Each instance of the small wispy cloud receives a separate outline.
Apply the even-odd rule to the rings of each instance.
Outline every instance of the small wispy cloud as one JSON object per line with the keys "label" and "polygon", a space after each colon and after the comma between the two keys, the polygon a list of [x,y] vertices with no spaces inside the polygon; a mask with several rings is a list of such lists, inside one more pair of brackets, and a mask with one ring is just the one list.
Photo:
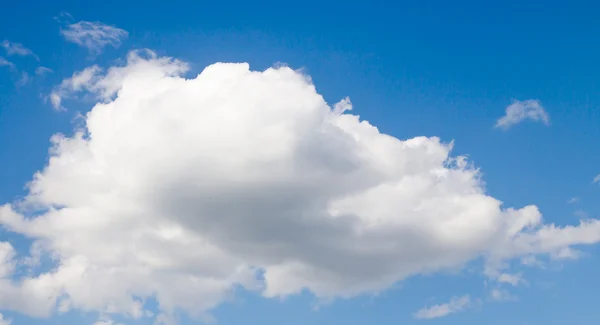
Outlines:
{"label": "small wispy cloud", "polygon": [[53,71],[52,69],[45,67],[41,66],[37,68],[36,67],[35,74],[39,76],[43,76],[47,74],[52,73]]}
{"label": "small wispy cloud", "polygon": [[447,303],[432,306],[421,309],[414,314],[414,317],[418,319],[430,319],[443,317],[453,313],[459,312],[464,310],[470,306],[471,300],[469,294],[461,297],[454,297]]}
{"label": "small wispy cloud", "polygon": [[0,45],[4,48],[8,56],[14,55],[25,56],[31,56],[35,58],[35,59],[39,61],[39,57],[31,50],[22,45],[23,44],[7,41],[9,40],[4,40]]}
{"label": "small wispy cloud", "polygon": [[570,198],[567,202],[569,204],[574,204],[579,202],[580,200],[580,198],[578,197],[574,197]]}
{"label": "small wispy cloud", "polygon": [[115,323],[113,320],[109,319],[101,319],[97,321],[92,325],[123,325],[121,324]]}
{"label": "small wispy cloud", "polygon": [[0,313],[0,325],[11,325],[11,321],[10,319],[6,319],[3,314]]}
{"label": "small wispy cloud", "polygon": [[0,67],[9,67],[10,69],[14,69],[15,67],[14,63],[13,63],[9,61],[5,58],[0,56]]}
{"label": "small wispy cloud", "polygon": [[600,174],[599,174],[593,178],[593,183],[596,184],[600,184]]}
{"label": "small wispy cloud", "polygon": [[546,125],[550,125],[550,117],[542,105],[539,100],[529,99],[531,100],[520,101],[516,100],[506,108],[506,112],[504,116],[497,120],[495,127],[506,130],[517,124],[518,124],[526,120],[529,120],[542,123]]}
{"label": "small wispy cloud", "polygon": [[32,79],[32,78],[27,72],[23,71],[22,73],[21,71],[21,75],[19,79],[16,83],[17,86],[24,86],[30,83]]}
{"label": "small wispy cloud", "polygon": [[521,258],[521,264],[524,265],[528,266],[533,267],[545,268],[545,264],[535,256],[526,256]]}
{"label": "small wispy cloud", "polygon": [[573,212],[573,215],[579,218],[580,219],[587,219],[589,218],[589,214],[583,210],[580,209]]}
{"label": "small wispy cloud", "polygon": [[[100,54],[105,46],[110,46],[117,48],[121,45],[123,40],[129,36],[128,32],[122,29],[102,23],[98,21],[94,22],[86,21],[78,21],[80,22],[67,24],[60,31],[61,35],[68,41],[79,45],[88,49],[93,54]],[[63,17],[73,18],[67,14],[63,14]]]}
{"label": "small wispy cloud", "polygon": [[559,250],[550,254],[551,259],[556,260],[574,260],[578,259],[584,255],[585,254],[580,251],[568,247]]}
{"label": "small wispy cloud", "polygon": [[500,283],[507,283],[512,285],[513,286],[517,286],[520,284],[527,284],[526,280],[523,279],[522,274],[518,273],[519,274],[516,274],[503,273],[498,276],[497,281]]}
{"label": "small wispy cloud", "polygon": [[78,92],[91,87],[98,78],[98,74],[102,69],[96,65],[95,65],[73,74],[71,78],[64,79],[59,86],[56,87],[49,96],[49,99],[53,107],[57,110],[66,110],[62,105],[63,99],[69,97],[73,93]]}
{"label": "small wispy cloud", "polygon": [[492,289],[491,293],[490,291],[490,296],[492,300],[497,301],[515,301],[519,299],[515,296],[509,293],[508,291],[500,289]]}

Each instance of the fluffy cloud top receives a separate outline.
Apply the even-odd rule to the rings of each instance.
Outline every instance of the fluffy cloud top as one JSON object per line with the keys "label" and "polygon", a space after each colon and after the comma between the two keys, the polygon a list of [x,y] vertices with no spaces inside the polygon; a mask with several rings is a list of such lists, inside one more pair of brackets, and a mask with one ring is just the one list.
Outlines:
{"label": "fluffy cloud top", "polygon": [[[149,53],[132,52],[125,65],[105,70],[93,66],[65,81],[58,88],[59,97],[81,91],[99,101],[85,117],[85,125],[72,136],[54,135],[48,165],[34,176],[25,200],[0,207],[0,222],[6,229],[33,239],[32,258],[47,255],[56,260],[57,266],[36,276],[0,279],[0,306],[39,316],[70,309],[124,314],[134,318],[147,317],[145,299],[156,298],[162,320],[180,311],[199,317],[228,298],[238,286],[271,297],[281,297],[307,290],[320,298],[350,297],[383,290],[411,275],[458,267],[482,256],[493,266],[509,259],[546,254],[558,255],[572,246],[600,241],[600,222],[594,220],[563,228],[543,224],[537,207],[503,208],[500,201],[486,194],[478,171],[463,157],[451,157],[452,144],[431,136],[402,140],[382,133],[375,127],[352,113],[349,98],[329,107],[306,76],[285,66],[252,72],[247,64],[215,63],[190,80],[180,76],[188,69],[185,63]],[[461,299],[447,306],[451,311],[466,304]]]}
{"label": "fluffy cloud top", "polygon": [[111,46],[117,49],[121,44],[123,39],[128,38],[128,32],[122,29],[99,22],[79,21],[79,22],[65,25],[67,26],[61,29],[61,33],[66,40],[86,48],[93,54],[98,54],[107,46]]}
{"label": "fluffy cloud top", "polygon": [[418,319],[430,319],[443,317],[448,315],[454,313],[462,311],[470,305],[471,301],[470,297],[468,295],[460,297],[453,297],[449,302],[444,304],[436,305],[426,308],[420,310],[415,313],[414,317]]}
{"label": "fluffy cloud top", "polygon": [[[130,72],[130,68],[111,68],[106,75],[101,75],[103,70],[98,65],[94,65],[75,73],[69,78],[64,79],[52,92],[49,97],[51,103],[56,110],[66,110],[62,105],[64,99],[73,97],[80,93],[86,93],[101,101],[107,101],[111,99],[121,87],[126,74]],[[168,58],[157,58],[153,51],[144,50],[142,51],[132,51],[128,56],[128,62],[131,64],[136,64],[137,69],[142,69],[145,67],[152,69],[155,68],[148,64],[158,65],[162,67],[159,73],[169,76],[177,76],[185,72],[188,68],[186,64],[182,62]],[[152,62],[141,59],[141,56],[146,56],[152,58]]]}
{"label": "fluffy cloud top", "polygon": [[530,100],[520,101],[516,100],[506,108],[506,114],[497,121],[495,127],[504,129],[508,129],[517,124],[527,120],[541,122],[546,125],[550,125],[550,119],[548,114],[538,100]]}

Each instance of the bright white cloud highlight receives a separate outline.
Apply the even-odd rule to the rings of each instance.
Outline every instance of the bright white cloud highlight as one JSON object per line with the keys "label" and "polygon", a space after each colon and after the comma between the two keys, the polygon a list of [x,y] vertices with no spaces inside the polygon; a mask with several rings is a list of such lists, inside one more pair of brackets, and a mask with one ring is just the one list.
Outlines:
{"label": "bright white cloud highlight", "polygon": [[23,44],[11,42],[7,40],[4,40],[0,45],[1,45],[9,56],[13,55],[26,56],[31,56],[35,58],[35,59],[39,61],[39,57],[31,50],[22,45]]}
{"label": "bright white cloud highlight", "polygon": [[[73,75],[58,86],[54,94],[59,108],[61,98],[80,92],[99,101],[85,117],[85,125],[72,136],[54,135],[48,166],[34,175],[26,199],[0,208],[0,223],[11,231],[35,239],[34,256],[54,256],[57,267],[38,275],[0,283],[0,307],[40,316],[71,309],[128,315],[133,318],[149,317],[143,299],[156,298],[161,319],[168,319],[178,309],[198,318],[225,300],[238,287],[260,292],[266,297],[282,297],[308,290],[322,300],[382,291],[411,275],[457,268],[480,257],[494,265],[520,257],[556,254],[579,244],[594,244],[600,240],[600,222],[593,219],[568,228],[545,225],[535,205],[517,209],[503,207],[500,201],[486,194],[479,171],[463,157],[451,155],[452,144],[431,136],[402,140],[379,132],[377,128],[351,113],[349,98],[329,107],[308,77],[285,66],[252,72],[247,64],[215,63],[190,80],[181,77],[187,70],[187,64],[170,58],[160,58],[150,52],[132,52],[125,65],[102,70],[96,65]],[[467,304],[460,298],[436,310],[456,310]]]}
{"label": "bright white cloud highlight", "polygon": [[498,120],[495,126],[497,128],[501,128],[506,130],[517,124],[518,124],[526,120],[529,120],[542,123],[546,125],[550,125],[550,119],[548,114],[538,100],[529,99],[531,100],[519,101],[517,100],[507,107],[505,115]]}
{"label": "bright white cloud highlight", "polygon": [[115,48],[119,47],[124,39],[128,37],[128,32],[122,29],[99,22],[79,21],[79,22],[66,25],[60,32],[67,41],[77,44],[88,49],[93,54],[98,54],[107,46],[111,46]]}
{"label": "bright white cloud highlight", "polygon": [[593,183],[598,184],[600,184],[600,174],[598,174],[598,175],[594,177],[593,182]]}
{"label": "bright white cloud highlight", "polygon": [[453,297],[448,303],[436,305],[430,307],[424,308],[418,311],[413,316],[418,319],[431,319],[443,317],[453,313],[459,312],[465,310],[471,303],[470,296],[466,295],[461,297]]}

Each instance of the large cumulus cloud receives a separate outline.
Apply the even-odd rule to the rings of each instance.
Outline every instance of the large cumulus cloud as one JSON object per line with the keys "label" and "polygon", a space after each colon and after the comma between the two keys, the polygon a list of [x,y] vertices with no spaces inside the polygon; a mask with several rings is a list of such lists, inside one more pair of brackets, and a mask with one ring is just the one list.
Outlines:
{"label": "large cumulus cloud", "polygon": [[[537,207],[503,208],[500,201],[486,194],[478,170],[464,157],[451,157],[452,144],[431,136],[402,140],[379,132],[377,128],[349,112],[351,104],[348,98],[330,107],[306,76],[285,66],[252,72],[247,64],[215,63],[191,80],[181,77],[188,67],[181,61],[133,51],[124,66],[113,67],[105,72],[95,66],[84,80],[64,81],[54,94],[71,97],[79,90],[99,101],[85,117],[85,125],[70,137],[57,135],[52,138],[51,157],[46,167],[34,176],[24,201],[4,205],[0,210],[0,221],[6,229],[35,240],[29,260],[50,255],[57,263],[54,269],[15,281],[10,267],[0,266],[0,283],[11,290],[0,290],[0,306],[43,316],[57,310],[77,309],[144,317],[144,299],[154,297],[165,316],[179,310],[198,317],[225,300],[238,285],[268,297],[285,296],[308,290],[320,298],[348,297],[380,291],[411,275],[457,267],[482,256],[492,265],[518,257],[542,254],[560,256],[572,246],[600,241],[600,224],[595,220],[566,228],[544,225]],[[8,295],[43,298],[34,311],[5,303]],[[0,250],[0,259],[6,266],[15,259],[13,249]]]}

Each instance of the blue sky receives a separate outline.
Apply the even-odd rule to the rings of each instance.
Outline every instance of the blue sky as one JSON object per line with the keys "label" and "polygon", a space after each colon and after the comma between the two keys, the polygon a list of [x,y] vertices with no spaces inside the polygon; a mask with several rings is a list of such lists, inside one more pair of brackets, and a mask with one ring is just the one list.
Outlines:
{"label": "blue sky", "polygon": [[[191,80],[215,62],[248,62],[251,70],[262,71],[282,63],[309,76],[317,91],[330,106],[348,96],[352,102],[352,113],[401,141],[419,136],[438,137],[445,143],[455,141],[451,156],[466,155],[480,171],[486,195],[503,202],[501,210],[536,205],[544,220],[534,227],[578,225],[580,220],[600,217],[600,185],[593,181],[600,171],[600,97],[598,80],[600,48],[595,40],[600,29],[594,4],[568,5],[556,2],[403,2],[395,5],[379,2],[339,4],[320,1],[294,5],[271,2],[186,3],[177,1],[128,3],[105,1],[96,3],[23,1],[6,4],[0,14],[0,58],[0,114],[0,204],[17,202],[28,195],[25,185],[48,164],[49,138],[58,132],[70,137],[83,122],[79,114],[89,113],[97,102],[116,103],[125,95],[115,94],[102,98],[109,67],[133,67],[122,71],[135,83],[134,69],[138,61],[125,59],[131,50],[150,49],[155,53],[139,58],[148,71],[164,71],[155,58],[172,57],[188,64],[180,74]],[[497,253],[495,244],[447,268],[410,272],[408,276],[382,272],[400,281],[370,288],[371,279],[361,278],[367,288],[345,296],[343,289],[332,290],[332,300],[319,294],[317,280],[307,282],[300,293],[271,297],[238,283],[210,308],[200,308],[220,324],[422,324],[595,324],[600,317],[594,297],[600,284],[595,271],[600,265],[598,228],[589,228],[585,245],[572,233],[565,233],[566,246],[580,251],[561,258],[559,251],[530,251],[504,259],[500,273],[520,276],[524,280],[511,284],[486,271],[486,256]],[[72,285],[59,284],[56,290],[71,292],[71,308],[63,313],[53,306],[50,314],[39,317],[12,302],[29,297],[21,291],[0,292],[0,313],[14,324],[93,324],[100,321],[127,324],[150,324],[160,318],[107,311],[112,294],[99,291],[100,304],[72,293],[76,285],[92,291],[83,281]],[[31,275],[14,272],[3,276],[20,289],[25,277],[52,272],[73,255],[90,253],[59,250],[60,237],[23,228],[17,231],[4,216],[0,242],[8,242],[16,252],[14,262],[18,269],[30,267],[24,262],[34,241],[44,239],[50,243]],[[144,310],[172,317],[182,324],[197,324],[206,319],[181,310],[169,314],[152,293],[144,298]],[[41,181],[42,207],[86,207],[83,202],[70,197],[66,204],[48,199],[58,187]],[[97,134],[129,136],[114,143],[125,142],[144,132],[122,133],[110,125],[126,122],[115,117],[106,125],[96,122]],[[495,127],[512,103],[517,113],[531,114],[506,128]],[[76,87],[73,74],[95,65],[103,70]],[[242,263],[267,270],[272,266],[265,248],[257,257]],[[90,27],[113,26],[88,44],[79,32]],[[254,106],[303,101],[295,93],[282,93],[284,100],[263,98]],[[437,305],[446,310],[429,319],[416,318],[418,311]],[[69,185],[63,173],[49,171],[46,178]],[[522,258],[535,256],[544,266],[525,264]],[[52,106],[50,94],[61,96],[61,109]],[[179,101],[174,100],[164,108],[177,113]],[[224,199],[242,205],[245,200],[224,194]],[[418,165],[422,157],[398,153]],[[304,240],[294,251],[315,248]],[[135,98],[161,93],[159,88],[149,90]],[[440,212],[439,221],[454,217],[450,212]],[[214,138],[229,134],[225,124]],[[101,211],[81,218],[104,218]],[[32,218],[47,218],[45,212],[34,212]],[[168,102],[171,98],[155,96],[156,103]],[[121,215],[126,207],[114,205],[114,212]],[[192,207],[187,212],[202,218],[202,213]],[[236,251],[219,239],[217,246]],[[161,165],[163,169],[176,171],[177,166]],[[73,190],[86,192],[90,183]],[[213,141],[199,136],[189,141]],[[52,70],[35,74],[40,66]],[[157,130],[162,139],[175,140]],[[288,251],[290,259],[303,259]],[[308,179],[305,173],[293,179]],[[219,65],[214,71],[228,72]],[[236,92],[229,96],[247,96]]]}

